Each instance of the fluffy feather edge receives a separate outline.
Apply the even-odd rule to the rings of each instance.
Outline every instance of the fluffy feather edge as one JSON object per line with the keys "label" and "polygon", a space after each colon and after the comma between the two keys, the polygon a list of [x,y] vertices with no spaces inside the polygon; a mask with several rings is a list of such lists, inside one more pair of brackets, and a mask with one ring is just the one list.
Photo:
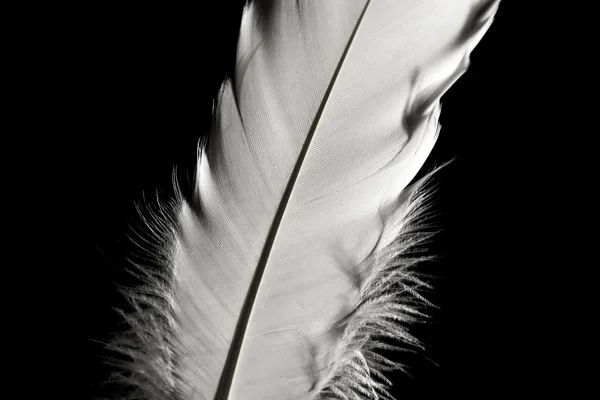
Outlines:
{"label": "fluffy feather edge", "polygon": [[[410,326],[426,319],[424,309],[433,306],[423,295],[423,291],[432,289],[418,271],[420,265],[434,258],[424,247],[435,233],[431,222],[431,209],[435,188],[431,183],[433,175],[443,166],[435,169],[405,190],[401,214],[394,222],[395,239],[381,250],[371,255],[365,262],[371,263],[369,275],[362,281],[360,300],[351,312],[333,328],[341,333],[329,371],[321,382],[313,390],[315,399],[341,399],[345,400],[376,399],[395,399],[389,392],[392,383],[384,374],[394,370],[405,370],[405,366],[383,354],[392,351],[418,351],[423,348],[421,342],[410,333]],[[175,294],[177,270],[173,262],[174,245],[178,234],[178,214],[185,201],[174,174],[174,197],[166,200],[157,195],[155,199],[138,204],[138,211],[145,228],[130,238],[145,254],[146,262],[131,262],[129,270],[141,283],[136,286],[123,289],[122,293],[130,304],[129,311],[117,310],[122,316],[127,328],[115,335],[106,347],[117,356],[110,359],[114,372],[109,381],[122,385],[124,389],[121,399],[176,400],[193,398],[193,383],[184,381],[179,369],[178,358],[187,351],[178,339],[179,333],[187,328],[177,318],[178,307]]]}

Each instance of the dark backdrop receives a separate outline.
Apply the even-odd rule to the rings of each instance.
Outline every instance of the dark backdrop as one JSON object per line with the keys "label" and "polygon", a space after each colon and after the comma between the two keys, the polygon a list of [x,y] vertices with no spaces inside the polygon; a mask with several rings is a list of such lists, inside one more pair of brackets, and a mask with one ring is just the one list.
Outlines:
{"label": "dark backdrop", "polygon": [[[101,361],[106,354],[101,345],[116,328],[119,318],[112,308],[122,306],[123,301],[116,291],[117,286],[132,284],[132,279],[123,272],[124,258],[131,249],[126,237],[129,228],[137,224],[133,204],[158,189],[169,196],[173,166],[189,172],[195,160],[198,138],[209,131],[213,102],[221,83],[233,65],[242,1],[215,2],[209,7],[186,7],[173,5],[100,8],[94,11],[99,22],[92,38],[85,44],[92,55],[85,69],[82,85],[89,87],[90,133],[89,163],[95,176],[92,199],[94,236],[90,238],[92,276],[89,301],[91,361],[90,378],[94,396],[110,396],[115,387],[99,385],[110,371]],[[455,161],[438,175],[438,223],[444,228],[432,245],[432,250],[440,255],[440,261],[425,267],[436,290],[427,296],[441,308],[431,311],[433,322],[413,328],[414,334],[428,346],[426,356],[402,355],[396,358],[409,366],[409,374],[395,373],[394,393],[400,398],[429,398],[435,395],[480,395],[479,390],[501,387],[499,342],[511,333],[503,331],[507,317],[497,305],[502,300],[493,296],[490,291],[506,281],[502,273],[508,258],[504,251],[512,223],[509,215],[497,206],[502,198],[498,188],[507,183],[505,148],[515,121],[514,102],[520,95],[514,78],[517,74],[511,25],[513,20],[513,4],[505,0],[501,5],[495,22],[472,55],[470,69],[442,99],[442,128],[439,141],[425,168],[456,157]]]}

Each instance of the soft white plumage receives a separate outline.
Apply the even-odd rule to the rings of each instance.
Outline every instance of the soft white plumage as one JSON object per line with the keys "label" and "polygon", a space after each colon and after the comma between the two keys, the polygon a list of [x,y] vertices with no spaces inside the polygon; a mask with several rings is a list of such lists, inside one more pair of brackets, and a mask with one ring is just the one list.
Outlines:
{"label": "soft white plumage", "polygon": [[419,183],[408,186],[424,163],[438,138],[439,98],[468,67],[468,55],[490,24],[498,2],[473,0],[357,0],[304,1],[284,0],[249,3],[242,18],[235,76],[222,86],[214,126],[207,145],[201,146],[194,193],[188,201],[182,197],[159,213],[159,230],[164,237],[164,271],[146,271],[149,287],[132,297],[139,313],[128,317],[137,333],[130,355],[133,380],[148,398],[235,399],[389,398],[383,371],[398,366],[380,356],[378,350],[390,348],[386,336],[414,346],[419,342],[408,333],[405,323],[419,317],[420,283],[413,271],[420,258],[409,252],[429,236],[419,232],[419,217],[428,194]]}

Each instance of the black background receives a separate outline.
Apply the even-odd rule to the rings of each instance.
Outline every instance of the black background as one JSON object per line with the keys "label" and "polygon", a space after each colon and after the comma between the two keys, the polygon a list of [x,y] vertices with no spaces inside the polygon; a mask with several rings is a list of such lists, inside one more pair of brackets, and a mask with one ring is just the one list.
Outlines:
{"label": "black background", "polygon": [[[219,86],[233,66],[242,0],[190,7],[172,5],[100,8],[93,11],[98,23],[93,35],[84,45],[92,57],[85,61],[82,83],[88,87],[89,137],[93,138],[88,152],[94,176],[92,199],[94,235],[90,239],[92,270],[89,306],[90,312],[91,382],[93,395],[111,397],[114,387],[100,385],[110,370],[102,364],[102,344],[117,327],[119,319],[112,307],[124,306],[116,287],[133,283],[123,269],[131,248],[126,236],[137,223],[133,204],[158,189],[169,196],[173,166],[188,172],[195,161],[198,138],[209,131],[213,104]],[[455,161],[438,174],[439,187],[437,209],[441,216],[436,221],[444,228],[432,245],[432,250],[440,255],[440,262],[424,267],[437,278],[430,280],[436,289],[427,297],[441,308],[432,311],[432,323],[415,327],[412,332],[428,346],[425,356],[401,355],[398,360],[409,365],[409,374],[394,374],[394,393],[400,398],[429,398],[435,395],[480,395],[479,390],[502,389],[503,379],[497,372],[503,362],[501,342],[512,334],[506,331],[508,310],[503,311],[492,289],[509,282],[502,273],[510,257],[505,248],[514,222],[506,208],[499,207],[503,185],[510,185],[505,148],[519,116],[514,111],[522,94],[519,84],[513,30],[515,9],[512,3],[506,0],[501,3],[495,22],[472,54],[470,68],[442,99],[442,130],[436,147],[424,169],[456,157]]]}

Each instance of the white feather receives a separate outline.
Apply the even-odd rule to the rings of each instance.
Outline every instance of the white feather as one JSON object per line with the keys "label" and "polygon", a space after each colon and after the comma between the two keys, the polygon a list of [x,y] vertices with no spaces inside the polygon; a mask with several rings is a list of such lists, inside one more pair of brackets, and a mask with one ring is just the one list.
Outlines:
{"label": "white feather", "polygon": [[492,21],[498,2],[471,0],[351,0],[308,1],[282,0],[249,3],[242,18],[235,76],[223,85],[211,135],[199,158],[195,192],[190,201],[178,199],[173,223],[165,227],[167,252],[164,277],[151,279],[150,290],[160,301],[137,295],[133,303],[147,306],[131,319],[138,332],[149,332],[131,354],[134,359],[132,370],[150,398],[232,399],[389,398],[387,379],[381,373],[397,366],[377,353],[390,346],[380,339],[389,336],[411,345],[418,345],[405,326],[421,314],[413,301],[423,301],[413,266],[423,258],[410,255],[410,249],[428,237],[419,231],[419,211],[427,197],[418,184],[407,187],[429,156],[438,135],[439,98],[467,68],[468,55]]}

